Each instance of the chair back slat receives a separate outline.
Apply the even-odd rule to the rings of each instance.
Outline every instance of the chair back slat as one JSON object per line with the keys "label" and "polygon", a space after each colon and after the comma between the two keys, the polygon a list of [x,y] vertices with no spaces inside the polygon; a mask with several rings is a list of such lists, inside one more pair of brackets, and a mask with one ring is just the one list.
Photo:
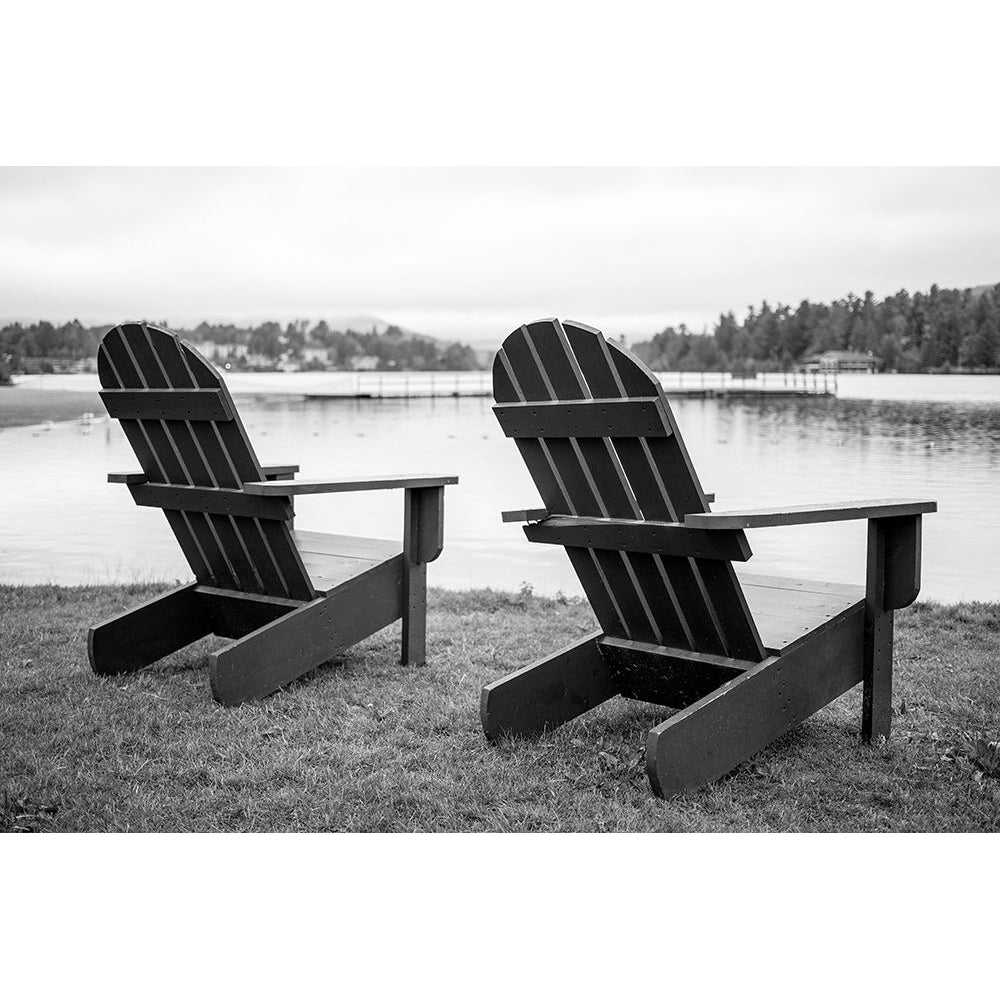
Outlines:
{"label": "chair back slat", "polygon": [[[619,394],[630,397],[654,392],[662,401],[662,410],[671,434],[641,439],[612,439],[626,466],[645,518],[682,521],[685,514],[709,510],[704,493],[672,411],[658,380],[637,358],[593,329],[580,324],[566,323],[565,331],[574,351],[585,360],[588,379],[603,392],[616,385]],[[704,559],[664,560],[664,565],[698,650],[747,659],[763,657],[763,646],[733,567],[730,563]]]}
{"label": "chair back slat", "polygon": [[[141,400],[141,392],[149,389],[150,417],[122,418],[121,423],[151,486],[239,490],[243,482],[263,479],[262,472],[225,384],[207,361],[190,346],[168,331],[137,322],[114,327],[103,339],[98,355],[98,371],[105,390],[134,390],[132,399]],[[226,505],[211,504],[215,511],[163,509],[198,582],[217,587],[300,600],[309,600],[316,594],[278,504],[270,517],[253,516],[254,506],[245,504],[246,514],[225,513]],[[180,399],[192,399],[192,389],[216,392],[224,419],[219,420],[217,411],[203,409],[182,419],[164,417],[163,413],[180,413],[184,410],[163,402],[163,394],[175,391]],[[164,499],[184,495],[185,491],[161,489]]]}
{"label": "chair back slat", "polygon": [[[583,549],[598,572],[581,581],[606,632],[641,641],[661,643],[665,640],[659,622],[669,613],[651,605],[663,596],[655,578],[657,570],[650,555],[603,550]],[[539,438],[554,475],[564,486],[555,508],[543,497],[550,512],[595,517],[638,517],[638,510],[605,438]],[[586,400],[590,394],[559,341],[553,336],[556,327],[545,321],[516,331],[505,341],[498,360],[522,386],[525,400]],[[614,606],[616,615],[602,618],[600,607]]]}
{"label": "chair back slat", "polygon": [[[204,459],[211,485],[227,489],[240,489],[243,482],[263,479],[263,473],[227,388],[213,367],[192,347],[173,335],[158,338],[150,336],[166,378],[174,386],[210,389],[217,387],[224,395],[232,419],[224,422],[188,421],[188,438],[180,431],[180,438],[189,452]],[[209,515],[239,579],[249,581],[242,589],[274,596],[308,599],[314,591],[287,524],[278,524],[270,517],[231,516],[226,518]],[[283,500],[282,504],[291,515],[291,503]]]}
{"label": "chair back slat", "polygon": [[[610,400],[639,400],[656,404],[661,426],[648,428],[648,404],[634,433],[622,434],[622,420],[613,421],[606,436],[579,438],[516,438],[519,449],[529,444],[539,448],[552,468],[546,470],[538,458],[528,465],[550,513],[680,522],[685,514],[709,509],[666,399],[656,378],[627,352],[606,341],[599,331],[577,324],[548,320],[527,325],[509,336],[500,350],[494,371],[503,370],[508,378],[499,380],[502,394],[515,381],[550,400],[590,400],[595,409]],[[727,561],[581,549],[601,571],[580,580],[606,633],[633,640],[746,659],[761,659],[764,651],[731,564]],[[594,595],[602,605],[613,601],[624,630],[614,632],[614,618],[603,619]],[[554,480],[564,483],[564,496],[556,507],[542,490]],[[579,420],[590,430],[594,421]],[[573,564],[587,562],[581,554]]]}
{"label": "chair back slat", "polygon": [[[591,549],[567,546],[565,550],[598,619],[605,631],[610,635],[625,636],[627,631],[616,596],[606,579],[600,556]],[[550,512],[574,514],[579,513],[567,494],[566,486],[557,472],[556,462],[545,441],[540,439],[517,438],[515,444],[534,481],[545,506]],[[495,360],[493,371],[493,384],[494,398],[499,402],[525,401],[527,396],[521,379],[515,377],[503,348]],[[526,381],[531,384],[532,374],[529,370]]]}

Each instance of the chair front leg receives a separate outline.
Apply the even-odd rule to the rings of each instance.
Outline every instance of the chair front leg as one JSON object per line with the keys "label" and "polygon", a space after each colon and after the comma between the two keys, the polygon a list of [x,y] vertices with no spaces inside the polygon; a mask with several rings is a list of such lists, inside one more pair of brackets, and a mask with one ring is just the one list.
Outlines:
{"label": "chair front leg", "polygon": [[423,664],[426,657],[426,564],[439,556],[443,548],[444,487],[406,488],[404,499],[404,526],[403,541],[404,551],[402,641],[401,663],[406,664]]}
{"label": "chair front leg", "polygon": [[870,519],[868,526],[868,543],[863,664],[864,668],[862,722],[862,738],[866,743],[879,736],[889,738],[891,727],[892,697],[892,658],[894,623],[893,612],[912,603],[918,594],[920,585],[922,519],[920,515]]}

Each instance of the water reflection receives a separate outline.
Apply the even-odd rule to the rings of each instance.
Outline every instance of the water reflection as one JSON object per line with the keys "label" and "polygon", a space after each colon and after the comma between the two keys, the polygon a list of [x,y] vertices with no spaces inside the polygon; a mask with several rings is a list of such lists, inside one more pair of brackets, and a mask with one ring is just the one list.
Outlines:
{"label": "water reflection", "polygon": [[[1000,598],[1000,518],[1000,406],[833,398],[757,400],[676,400],[672,405],[705,489],[717,492],[716,508],[892,496],[937,498],[941,512],[925,518],[923,596],[946,600]],[[517,526],[500,524],[499,510],[540,504],[517,450],[500,432],[487,399],[314,401],[242,396],[238,405],[262,462],[298,461],[307,477],[415,471],[458,473],[462,483],[446,492],[446,552],[431,569],[431,583],[456,587],[489,585],[514,589],[526,580],[542,591],[580,592],[562,549],[528,543]],[[126,489],[105,484],[105,472],[136,468],[135,459],[117,424],[100,418],[92,424],[68,423],[0,431],[0,579],[6,582],[85,582],[132,578],[186,579],[190,575],[159,511],[136,508]],[[863,582],[866,531],[862,522],[753,531],[750,570]],[[400,534],[402,497],[387,492],[301,498],[297,505],[299,527],[389,537]]]}

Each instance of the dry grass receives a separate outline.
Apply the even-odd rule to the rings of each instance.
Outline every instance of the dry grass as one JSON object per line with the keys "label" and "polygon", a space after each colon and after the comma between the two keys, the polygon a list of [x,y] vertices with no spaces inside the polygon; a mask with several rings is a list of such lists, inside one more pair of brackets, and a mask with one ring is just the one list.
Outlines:
{"label": "dry grass", "polygon": [[1000,716],[1000,608],[992,604],[920,605],[898,614],[894,737],[887,745],[864,747],[859,741],[860,691],[850,692],[715,785],[667,803],[653,797],[642,769],[645,731],[663,717],[664,709],[618,699],[540,740],[486,745],[479,726],[478,702],[481,685],[581,634],[594,624],[584,603],[484,591],[432,593],[429,621],[430,662],[420,669],[397,665],[398,626],[393,626],[265,702],[227,710],[211,701],[203,656],[218,640],[207,640],[132,676],[98,680],[88,669],[85,642],[87,626],[154,594],[158,587],[0,587],[0,830],[160,830],[745,831],[1000,830],[1000,779],[989,756]]}

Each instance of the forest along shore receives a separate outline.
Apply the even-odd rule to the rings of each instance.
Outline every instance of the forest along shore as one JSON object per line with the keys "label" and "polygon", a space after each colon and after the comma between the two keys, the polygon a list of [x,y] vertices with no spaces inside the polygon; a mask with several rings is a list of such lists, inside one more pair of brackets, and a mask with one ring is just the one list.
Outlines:
{"label": "forest along shore", "polygon": [[35,425],[48,421],[59,421],[77,419],[87,412],[103,417],[107,412],[97,392],[82,392],[66,390],[45,390],[0,386],[0,428]]}

